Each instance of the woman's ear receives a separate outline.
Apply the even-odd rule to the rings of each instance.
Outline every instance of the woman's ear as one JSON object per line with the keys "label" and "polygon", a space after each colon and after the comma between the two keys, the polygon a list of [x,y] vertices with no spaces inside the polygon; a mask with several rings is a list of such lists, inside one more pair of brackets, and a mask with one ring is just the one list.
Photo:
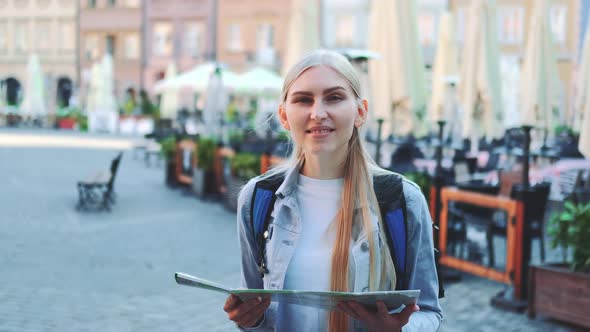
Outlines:
{"label": "woman's ear", "polygon": [[288,131],[290,130],[290,127],[288,121],[286,112],[282,103],[279,106],[278,112],[279,120],[283,128]]}
{"label": "woman's ear", "polygon": [[356,128],[360,128],[365,122],[367,118],[368,108],[368,102],[365,98],[364,100],[363,98],[361,106],[360,104],[357,111],[358,113],[355,119],[355,123],[354,124]]}

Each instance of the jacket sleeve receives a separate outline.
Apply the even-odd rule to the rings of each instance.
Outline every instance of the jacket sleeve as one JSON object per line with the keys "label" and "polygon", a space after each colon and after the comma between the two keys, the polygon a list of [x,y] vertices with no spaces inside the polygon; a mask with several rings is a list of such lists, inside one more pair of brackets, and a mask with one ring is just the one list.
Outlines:
{"label": "jacket sleeve", "polygon": [[409,289],[420,289],[421,291],[418,301],[419,311],[411,315],[408,324],[401,330],[407,332],[422,331],[438,331],[443,316],[438,297],[438,282],[434,256],[432,222],[424,195],[415,184],[405,181],[403,187],[406,205],[408,228],[408,250],[407,254],[408,280]]}
{"label": "jacket sleeve", "polygon": [[[257,268],[257,263],[258,251],[252,228],[252,224],[250,218],[251,200],[255,185],[257,179],[249,180],[247,185],[242,189],[238,197],[237,228],[241,258],[241,287],[251,289],[264,289],[263,281]],[[261,322],[258,326],[251,328],[243,328],[238,326],[239,330],[252,331],[272,331],[271,320],[267,319],[270,311],[274,310],[273,303],[267,310]]]}

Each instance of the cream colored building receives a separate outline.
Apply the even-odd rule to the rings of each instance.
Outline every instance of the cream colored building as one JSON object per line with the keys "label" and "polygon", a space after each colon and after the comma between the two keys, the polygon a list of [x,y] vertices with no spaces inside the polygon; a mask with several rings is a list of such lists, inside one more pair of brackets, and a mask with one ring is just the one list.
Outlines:
{"label": "cream colored building", "polygon": [[218,14],[217,23],[217,59],[222,62],[227,63],[231,68],[239,71],[255,64],[261,64],[279,70],[281,63],[281,58],[285,53],[287,42],[287,30],[291,0],[219,0],[217,10]]}
{"label": "cream colored building", "polygon": [[[569,116],[568,112],[572,94],[572,75],[575,65],[578,51],[581,5],[580,0],[552,0],[550,10],[550,18],[553,35],[556,45],[556,52],[558,56],[558,67],[560,78],[563,84],[563,108],[565,117]],[[497,0],[498,34],[502,57],[506,60],[521,64],[524,56],[530,20],[535,0]],[[455,15],[457,23],[457,35],[459,43],[462,43],[465,33],[464,28],[470,0],[450,0],[449,5]]]}
{"label": "cream colored building", "polygon": [[3,82],[3,92],[9,103],[13,103],[24,95],[25,76],[29,55],[35,54],[39,56],[41,67],[45,77],[45,85],[48,110],[52,111],[58,98],[58,85],[60,89],[60,103],[67,103],[70,94],[77,79],[77,61],[76,57],[77,39],[77,0],[0,0],[0,78]]}

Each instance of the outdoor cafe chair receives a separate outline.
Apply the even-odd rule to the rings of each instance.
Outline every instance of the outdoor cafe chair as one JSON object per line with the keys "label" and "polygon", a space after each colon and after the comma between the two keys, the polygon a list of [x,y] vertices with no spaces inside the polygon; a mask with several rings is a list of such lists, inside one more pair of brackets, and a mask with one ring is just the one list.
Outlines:
{"label": "outdoor cafe chair", "polygon": [[77,183],[79,198],[76,208],[78,210],[86,210],[93,206],[109,211],[112,204],[115,204],[114,182],[123,153],[121,151],[111,162],[109,172],[98,173],[87,179]]}

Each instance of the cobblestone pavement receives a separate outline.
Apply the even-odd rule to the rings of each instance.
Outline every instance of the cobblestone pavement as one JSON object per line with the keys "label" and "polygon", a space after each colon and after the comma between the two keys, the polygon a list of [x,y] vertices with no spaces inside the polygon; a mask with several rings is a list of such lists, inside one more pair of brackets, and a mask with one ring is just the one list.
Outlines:
{"label": "cobblestone pavement", "polygon": [[[163,167],[146,167],[142,160],[134,160],[132,151],[125,152],[116,181],[117,202],[111,213],[78,213],[74,208],[77,198],[75,182],[98,170],[105,169],[117,151],[108,147],[121,148],[121,141],[98,135],[92,136],[104,142],[99,148],[87,149],[72,147],[12,147],[9,141],[23,132],[5,129],[0,131],[0,286],[0,331],[235,331],[222,310],[225,296],[201,290],[179,286],[173,281],[173,272],[180,271],[194,274],[236,287],[240,280],[234,215],[217,203],[200,201],[178,190],[165,188]],[[465,275],[461,282],[447,285],[447,297],[441,301],[447,317],[441,331],[579,331],[573,327],[540,317],[533,321],[522,314],[514,314],[491,308],[489,298],[503,288],[501,284]],[[42,131],[25,134],[46,137],[64,136],[73,141],[80,141],[85,135]]]}

